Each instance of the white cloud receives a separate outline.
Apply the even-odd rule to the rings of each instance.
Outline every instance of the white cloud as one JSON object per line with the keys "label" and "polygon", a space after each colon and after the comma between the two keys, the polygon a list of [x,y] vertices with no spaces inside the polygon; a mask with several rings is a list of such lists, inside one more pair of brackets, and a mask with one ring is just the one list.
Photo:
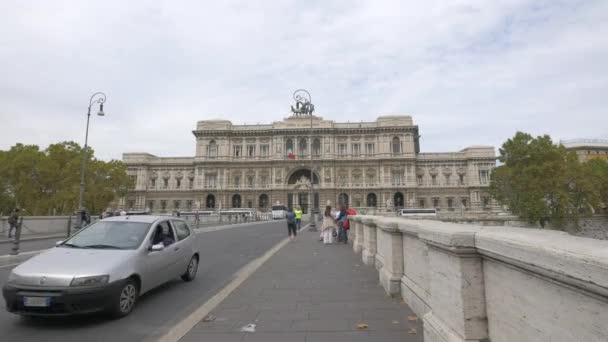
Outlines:
{"label": "white cloud", "polygon": [[2,125],[0,148],[5,149],[17,142],[45,145],[62,140],[83,141],[88,96],[98,90],[107,92],[106,118],[91,118],[90,143],[101,158],[120,158],[122,152],[143,151],[166,156],[194,154],[194,139],[191,133],[197,120],[222,117],[238,123],[272,122],[286,117],[294,89],[305,88],[311,92],[319,115],[338,121],[370,121],[383,114],[411,114],[421,130],[423,151],[456,150],[471,144],[498,145],[519,130],[561,138],[607,136],[608,44],[608,1],[410,1],[276,1],[255,3],[250,1],[184,2],[112,1],[95,2],[6,0],[0,6],[4,21],[0,22],[0,114]]}

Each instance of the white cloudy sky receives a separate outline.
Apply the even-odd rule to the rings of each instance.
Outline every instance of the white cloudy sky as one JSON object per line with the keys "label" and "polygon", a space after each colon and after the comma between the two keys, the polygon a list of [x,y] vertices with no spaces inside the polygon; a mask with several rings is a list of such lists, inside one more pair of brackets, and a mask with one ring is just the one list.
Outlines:
{"label": "white cloudy sky", "polygon": [[608,138],[608,1],[549,0],[359,1],[322,0],[240,1],[48,1],[6,0],[0,1],[0,149],[6,149],[18,142],[43,145],[68,139],[83,143],[89,96],[96,91],[107,92],[106,118],[92,117],[90,143],[102,159],[120,158],[123,152],[143,151],[163,156],[190,156],[195,153],[192,132],[198,119],[226,118],[238,123],[272,122],[287,116],[293,90],[308,88],[319,115],[337,121],[371,121],[381,114],[409,114],[420,127],[422,151],[454,151],[473,144],[499,145],[517,130],[551,135],[555,140],[580,137]]}

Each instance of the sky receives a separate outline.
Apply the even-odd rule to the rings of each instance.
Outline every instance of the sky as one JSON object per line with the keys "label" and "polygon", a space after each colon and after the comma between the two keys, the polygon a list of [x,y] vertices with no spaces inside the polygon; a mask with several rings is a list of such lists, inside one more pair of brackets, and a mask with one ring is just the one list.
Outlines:
{"label": "sky", "polygon": [[310,91],[317,115],[339,122],[373,121],[380,115],[411,115],[419,128],[422,152],[457,151],[472,145],[499,146],[519,130],[535,135],[548,134],[555,140],[577,138],[608,138],[608,0],[510,0],[344,1],[340,0],[210,1],[61,1],[1,0],[0,11],[0,151],[17,143],[47,145],[63,141],[84,142],[87,109],[90,95],[100,90],[106,94],[105,117],[91,116],[89,142],[99,159],[121,159],[123,152],[147,152],[159,156],[194,156],[195,142],[192,132],[198,120],[224,118],[236,124],[270,123],[288,117],[293,92],[301,87]]}

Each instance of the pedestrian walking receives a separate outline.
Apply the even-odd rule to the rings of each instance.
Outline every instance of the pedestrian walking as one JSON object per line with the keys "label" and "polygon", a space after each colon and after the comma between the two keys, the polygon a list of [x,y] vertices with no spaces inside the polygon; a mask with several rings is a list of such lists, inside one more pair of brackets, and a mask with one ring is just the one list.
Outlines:
{"label": "pedestrian walking", "polygon": [[333,215],[332,216],[332,211],[331,206],[326,206],[322,223],[321,228],[323,239],[324,244],[333,244],[333,233],[336,227],[336,221]]}
{"label": "pedestrian walking", "polygon": [[19,208],[15,208],[11,213],[8,219],[9,227],[8,238],[12,238],[12,233],[14,229],[16,231],[19,219]]}
{"label": "pedestrian walking", "polygon": [[346,209],[346,217],[344,225],[345,235],[345,243],[348,243],[348,234],[350,227],[350,217],[351,217],[357,214],[356,210],[352,208],[350,208],[347,204]]}
{"label": "pedestrian walking", "polygon": [[342,242],[347,243],[347,237],[346,228],[344,227],[345,221],[346,223],[347,214],[345,206],[341,206],[340,210],[337,217],[338,227],[338,242]]}
{"label": "pedestrian walking", "polygon": [[290,207],[287,212],[286,215],[288,231],[290,240],[293,241],[297,235],[296,224],[295,214],[292,208]]}
{"label": "pedestrian walking", "polygon": [[294,210],[295,215],[297,230],[300,231],[301,227],[301,221],[303,213],[301,209],[302,208],[298,206],[297,208],[296,206],[295,212]]}

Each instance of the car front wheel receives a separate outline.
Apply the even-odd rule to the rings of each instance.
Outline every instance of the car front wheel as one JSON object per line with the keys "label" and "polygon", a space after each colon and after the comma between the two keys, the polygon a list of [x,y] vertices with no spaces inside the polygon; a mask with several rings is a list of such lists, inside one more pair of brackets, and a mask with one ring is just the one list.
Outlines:
{"label": "car front wheel", "polygon": [[198,258],[195,254],[190,260],[186,271],[181,277],[183,280],[188,282],[193,280],[196,276],[198,268]]}
{"label": "car front wheel", "polygon": [[114,301],[113,309],[111,311],[112,316],[116,318],[120,318],[128,315],[133,309],[136,303],[138,297],[139,291],[137,284],[133,279],[129,279],[123,286]]}

